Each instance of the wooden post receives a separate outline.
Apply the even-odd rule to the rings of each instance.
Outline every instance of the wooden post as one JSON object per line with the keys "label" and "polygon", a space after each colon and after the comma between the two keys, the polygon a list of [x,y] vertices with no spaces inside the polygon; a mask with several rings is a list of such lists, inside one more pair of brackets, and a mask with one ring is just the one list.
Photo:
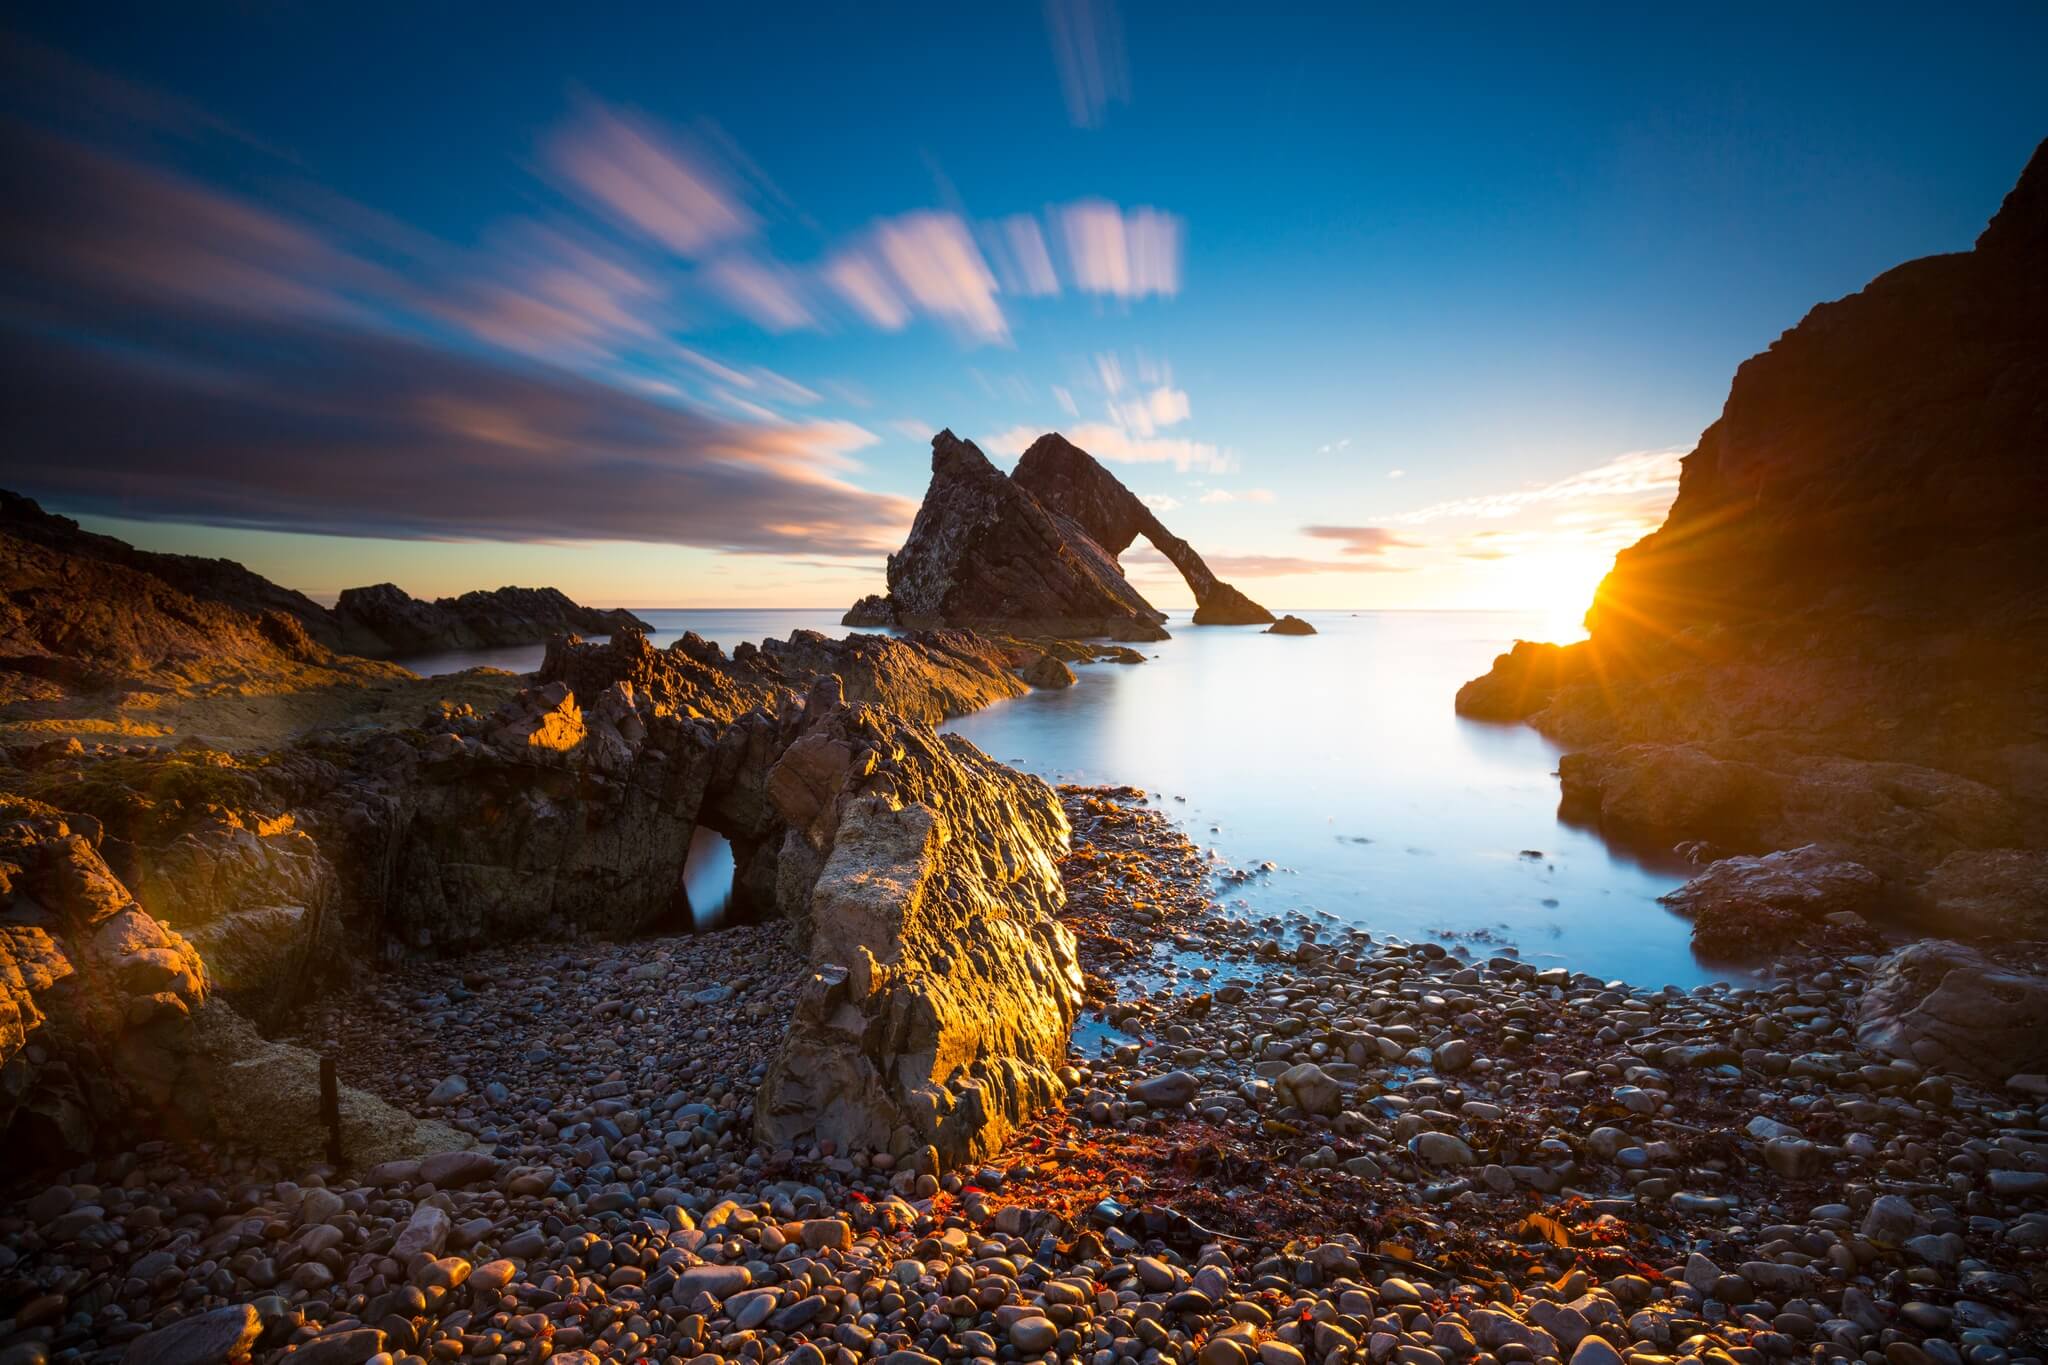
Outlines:
{"label": "wooden post", "polygon": [[336,1064],[333,1057],[323,1055],[320,1061],[320,1118],[328,1130],[327,1161],[338,1170],[343,1163]]}

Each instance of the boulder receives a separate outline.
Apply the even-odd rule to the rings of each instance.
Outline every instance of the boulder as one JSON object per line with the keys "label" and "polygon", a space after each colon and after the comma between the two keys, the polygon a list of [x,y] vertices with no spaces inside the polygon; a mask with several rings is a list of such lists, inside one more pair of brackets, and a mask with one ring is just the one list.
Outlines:
{"label": "boulder", "polygon": [[1873,971],[1857,1010],[1856,1039],[1865,1051],[1905,1058],[1923,1066],[1989,1082],[2001,1082],[2011,1075],[2048,1070],[2048,977],[2003,966],[1978,951],[1950,941],[1924,940],[1888,954]]}
{"label": "boulder", "polygon": [[1021,671],[1022,679],[1034,688],[1045,689],[1059,689],[1073,686],[1077,679],[1075,673],[1063,662],[1049,653],[1042,653]]}
{"label": "boulder", "polygon": [[1917,902],[1925,919],[1949,934],[2003,939],[2048,937],[2048,850],[2003,848],[1958,851],[1937,864],[1917,889]]}
{"label": "boulder", "polygon": [[1266,630],[1263,634],[1303,636],[1318,634],[1316,628],[1310,623],[1298,617],[1289,614],[1283,616]]}
{"label": "boulder", "polygon": [[1882,881],[1873,871],[1817,843],[1762,856],[1740,856],[1722,859],[1677,890],[1660,898],[1661,903],[1694,920],[1693,944],[1702,953],[1722,959],[1770,952],[1796,939],[1828,915],[1844,911],[1866,914],[1875,907]]}

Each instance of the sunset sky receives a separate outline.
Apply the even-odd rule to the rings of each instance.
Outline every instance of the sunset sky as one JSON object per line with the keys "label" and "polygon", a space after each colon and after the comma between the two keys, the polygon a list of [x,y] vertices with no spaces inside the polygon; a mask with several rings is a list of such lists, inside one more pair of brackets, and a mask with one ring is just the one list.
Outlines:
{"label": "sunset sky", "polygon": [[[545,582],[593,604],[839,606],[876,589],[927,481],[930,433],[947,425],[1004,464],[1053,428],[1103,459],[1223,574],[1274,608],[1581,605],[1614,551],[1662,519],[1681,455],[1718,412],[1734,369],[1807,311],[1906,258],[1968,247],[2048,127],[2048,7],[1765,7],[1565,20],[1517,6],[1435,22],[1407,17],[1054,0],[1043,6],[605,7],[47,6],[0,39],[0,165],[10,209],[0,230],[1,483],[143,546],[232,557],[315,596],[386,578],[420,595]],[[1189,600],[1157,556],[1129,555],[1134,578],[1163,607]]]}

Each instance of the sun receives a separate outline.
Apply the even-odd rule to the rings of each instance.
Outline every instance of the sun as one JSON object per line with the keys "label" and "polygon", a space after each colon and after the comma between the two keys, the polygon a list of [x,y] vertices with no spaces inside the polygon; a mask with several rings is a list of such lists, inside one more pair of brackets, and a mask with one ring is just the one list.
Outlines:
{"label": "sun", "polygon": [[1542,613],[1542,638],[1552,643],[1569,643],[1586,637],[1583,620],[1600,582],[1613,564],[1612,550],[1592,546],[1564,546],[1524,552],[1502,562],[1511,581],[1513,596],[1528,609]]}

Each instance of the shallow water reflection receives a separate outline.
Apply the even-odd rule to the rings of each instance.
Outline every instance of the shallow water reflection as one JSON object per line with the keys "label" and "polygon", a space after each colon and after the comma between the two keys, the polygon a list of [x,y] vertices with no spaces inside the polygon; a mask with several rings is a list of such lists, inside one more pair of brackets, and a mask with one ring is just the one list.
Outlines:
{"label": "shallow water reflection", "polygon": [[[1647,987],[1738,977],[1693,959],[1688,924],[1655,902],[1686,877],[1677,858],[1616,847],[1557,818],[1556,747],[1530,729],[1463,720],[1451,710],[1454,692],[1518,636],[1542,637],[1550,624],[1542,615],[1504,612],[1300,612],[1322,632],[1312,637],[1267,637],[1254,628],[1195,627],[1181,614],[1168,623],[1174,639],[1145,646],[1146,664],[1081,666],[1073,689],[1032,693],[947,725],[991,754],[1054,781],[1125,783],[1143,787],[1203,845],[1237,868],[1273,861],[1277,868],[1227,890],[1226,899],[1258,912],[1319,910],[1383,935],[1436,939],[1483,957],[1511,944],[1538,965],[1563,965]],[[840,634],[836,611],[645,611],[660,646],[691,629],[727,648],[805,627]],[[491,653],[494,666],[531,670],[542,656],[539,646]],[[473,655],[404,662],[424,672],[464,667]]]}

